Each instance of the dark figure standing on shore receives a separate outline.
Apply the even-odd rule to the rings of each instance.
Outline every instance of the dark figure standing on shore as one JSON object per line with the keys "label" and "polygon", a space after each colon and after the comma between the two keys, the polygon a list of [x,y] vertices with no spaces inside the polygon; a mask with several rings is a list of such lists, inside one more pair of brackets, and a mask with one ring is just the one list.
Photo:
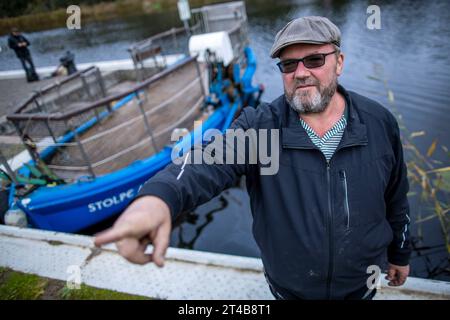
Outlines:
{"label": "dark figure standing on shore", "polygon": [[8,40],[8,44],[10,48],[14,50],[17,56],[21,62],[26,74],[27,80],[28,82],[35,81],[39,80],[39,78],[35,70],[35,69],[28,46],[30,46],[30,42],[21,34],[17,28],[12,28],[11,33]]}

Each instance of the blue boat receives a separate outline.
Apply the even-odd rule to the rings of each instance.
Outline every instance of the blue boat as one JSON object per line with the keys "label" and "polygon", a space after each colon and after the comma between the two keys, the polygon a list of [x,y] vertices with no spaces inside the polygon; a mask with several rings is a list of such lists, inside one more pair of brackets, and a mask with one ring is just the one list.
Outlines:
{"label": "blue boat", "polygon": [[[156,40],[182,31],[174,29],[138,43],[130,48],[136,74],[137,81],[121,87],[118,93],[105,89],[105,80],[96,67],[77,72],[58,84],[45,88],[34,94],[16,109],[8,118],[15,126],[31,158],[16,172],[10,174],[12,182],[9,188],[8,209],[4,217],[7,224],[23,226],[25,220],[28,227],[65,232],[77,232],[118,214],[133,200],[142,184],[171,162],[174,148],[201,140],[205,131],[209,129],[226,130],[242,108],[256,106],[263,90],[261,86],[253,86],[252,81],[256,68],[256,60],[253,52],[246,41],[242,41],[242,30],[246,24],[245,5],[241,2],[203,7],[197,10],[198,15],[212,19],[209,26],[218,21],[210,13],[219,11],[225,20],[228,12],[234,27],[223,30],[208,30],[195,34],[195,27],[191,28],[192,36],[184,38],[189,42],[190,55],[181,53],[175,63],[168,65]],[[205,36],[225,39],[225,48],[219,47],[195,48],[195,40]],[[172,142],[169,138],[174,131],[185,127],[190,134],[180,141]],[[67,102],[62,109],[53,109],[47,96]],[[82,103],[72,103],[81,93],[90,99]],[[152,68],[147,68],[144,62],[147,58],[153,60]],[[202,125],[194,129],[193,120],[202,120]],[[237,34],[240,38],[232,44],[232,37]],[[33,138],[40,131],[42,140]],[[145,75],[147,69],[153,69],[150,76]],[[231,51],[232,59],[227,55],[226,50]],[[236,10],[242,13],[236,16]]]}

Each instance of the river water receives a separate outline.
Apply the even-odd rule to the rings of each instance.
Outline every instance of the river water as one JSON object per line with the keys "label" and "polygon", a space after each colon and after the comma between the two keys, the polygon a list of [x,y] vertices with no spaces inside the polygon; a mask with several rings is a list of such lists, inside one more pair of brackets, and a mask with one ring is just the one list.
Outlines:
{"label": "river water", "polygon": [[[345,87],[376,100],[389,108],[395,107],[409,131],[425,131],[425,135],[415,138],[416,146],[424,153],[436,138],[439,145],[432,157],[443,163],[437,166],[449,166],[449,155],[441,146],[449,146],[450,100],[450,1],[377,1],[381,14],[381,29],[369,30],[366,25],[368,1],[296,1],[292,0],[262,1],[246,1],[249,24],[249,38],[258,60],[255,82],[263,83],[266,89],[262,99],[269,102],[282,94],[282,82],[274,60],[270,59],[269,52],[275,34],[285,23],[296,17],[308,15],[325,15],[338,25],[342,32],[342,50],[345,55],[344,73],[339,80]],[[26,34],[32,43],[31,50],[35,63],[38,67],[55,65],[67,49],[75,53],[77,63],[128,58],[127,48],[134,42],[181,24],[176,11],[165,13],[118,18],[113,20],[83,24],[81,30],[56,29]],[[171,245],[215,252],[252,256],[259,256],[259,251],[251,234],[251,217],[247,193],[242,188],[232,188],[188,215],[185,222],[173,232]],[[416,240],[423,237],[416,245],[423,248],[414,252],[412,262],[412,275],[449,280],[449,263],[439,222],[435,218],[419,224],[413,222],[420,216],[428,216],[426,205],[420,205],[414,195],[411,199],[412,233]],[[0,52],[0,70],[20,69],[20,63],[9,49]],[[5,50],[7,37],[0,37],[0,44]],[[387,90],[394,99],[388,100]]]}

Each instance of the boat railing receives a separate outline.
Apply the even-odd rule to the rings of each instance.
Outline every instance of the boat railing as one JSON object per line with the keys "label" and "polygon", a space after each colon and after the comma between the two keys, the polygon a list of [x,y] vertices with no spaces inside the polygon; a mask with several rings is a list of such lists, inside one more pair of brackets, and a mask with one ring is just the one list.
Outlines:
{"label": "boat railing", "polygon": [[244,2],[240,1],[210,5],[192,9],[189,30],[187,30],[183,27],[176,28],[172,28],[130,45],[129,50],[134,66],[137,81],[142,81],[148,76],[148,72],[145,67],[145,60],[151,59],[158,70],[163,70],[166,66],[165,54],[180,53],[188,54],[188,46],[189,36],[197,34],[224,31],[228,32],[233,49],[234,56],[240,59],[244,57],[244,48],[248,43],[247,16]]}
{"label": "boat railing", "polygon": [[248,36],[248,29],[246,9],[244,1],[234,1],[225,3],[208,5],[198,8],[192,9],[192,23],[197,26],[197,33],[208,33],[212,32],[225,31],[229,34],[235,57],[241,58],[244,56],[243,51],[244,47],[249,43]]}
{"label": "boat railing", "polygon": [[[79,101],[84,99],[91,100],[100,94],[102,97],[106,96],[105,84],[99,69],[94,66],[89,67],[89,68],[79,71],[60,80],[57,79],[49,85],[45,86],[38,90],[33,91],[33,93],[14,110],[14,113],[22,113],[47,112],[52,111],[59,110],[67,104],[67,95],[69,91],[73,91],[77,88],[82,89],[77,92],[76,100]],[[53,110],[52,107],[57,109]]]}
{"label": "boat railing", "polygon": [[135,43],[128,48],[134,67],[137,81],[142,81],[149,76],[145,66],[145,60],[152,59],[155,67],[160,71],[168,66],[164,55],[172,53],[186,52],[185,48],[186,46],[185,42],[187,41],[186,32],[184,28],[172,28]]}
{"label": "boat railing", "polygon": [[[29,142],[41,139],[39,146],[53,155],[57,152],[63,153],[65,148],[77,148],[77,158],[67,160],[68,165],[55,165],[46,162],[47,166],[52,169],[75,171],[86,171],[92,177],[96,176],[95,169],[110,162],[127,153],[146,144],[152,147],[155,153],[161,148],[156,143],[156,138],[171,131],[200,108],[204,101],[205,91],[202,75],[196,57],[190,57],[177,64],[168,68],[125,91],[114,95],[104,97],[96,96],[97,100],[70,110],[51,112],[42,111],[36,112],[25,112],[24,108],[19,108],[12,114],[8,115],[7,119],[13,123],[26,148],[36,162],[36,150],[31,147]],[[147,89],[156,84],[159,80],[184,67],[192,64],[196,66],[195,79],[191,80],[168,99],[147,110],[144,105],[150,98],[147,93]],[[114,154],[108,154],[101,158],[94,161],[84,146],[102,138],[114,139],[123,132],[120,130],[135,125],[138,121],[145,126],[146,137],[131,145],[121,145],[120,150],[116,149]],[[193,106],[186,110],[186,108],[182,117],[178,117],[175,123],[171,123],[159,131],[155,133],[149,123],[149,117],[164,109],[174,100],[180,98],[180,102],[188,91],[192,91],[195,86],[200,94]],[[114,116],[116,110],[128,103],[135,105],[139,111],[134,112],[132,117],[127,118],[113,126],[100,131],[95,131],[93,135],[83,137],[83,133],[95,125],[101,125],[107,117]],[[39,159],[45,162],[49,155],[40,150]]]}
{"label": "boat railing", "polygon": [[[144,110],[143,106],[148,98],[145,90],[154,84],[166,75],[183,66],[194,61],[197,72],[197,80],[188,83],[200,87],[203,98],[207,92],[196,58],[186,58],[183,63],[170,67],[163,62],[161,66],[162,71],[153,76],[140,75],[140,81],[132,87],[117,94],[108,95],[105,89],[104,82],[98,68],[92,67],[68,77],[59,83],[54,84],[35,93],[6,118],[13,123],[26,148],[34,160],[41,155],[28,142],[40,140],[42,148],[46,147],[47,154],[41,156],[44,160],[56,153],[64,153],[64,149],[77,148],[78,158],[57,169],[77,171],[87,170],[90,176],[96,177],[95,168],[111,161],[138,145],[125,146],[114,154],[109,154],[101,159],[92,160],[84,145],[109,133],[119,132],[121,128],[136,121],[137,117],[123,121],[116,126],[90,136],[86,138],[83,133],[96,124],[102,124],[103,120],[115,113],[113,108],[133,101],[139,108],[148,136],[137,143],[150,143],[155,151],[159,149],[155,142],[155,134],[150,126],[147,116],[154,111]],[[163,55],[171,53],[171,50],[178,53],[183,52],[187,53],[189,34],[220,31],[228,31],[237,57],[243,58],[244,54],[240,53],[247,40],[247,18],[243,1],[206,6],[192,10],[192,18],[188,32],[183,28],[174,28],[138,42],[129,48],[136,68],[145,68],[145,59],[154,59],[155,64],[161,61]],[[193,110],[204,101],[201,97],[187,114]],[[169,125],[162,134],[173,127]],[[58,165],[48,164],[54,168]],[[181,87],[178,92],[184,92]],[[163,108],[162,102],[158,107]]]}
{"label": "boat railing", "polygon": [[142,81],[148,76],[149,72],[146,71],[145,64],[145,60],[152,59],[155,67],[160,71],[166,67],[167,67],[166,55],[173,54],[188,54],[188,43],[189,35],[199,33],[201,29],[200,23],[198,22],[187,30],[183,27],[173,28],[154,35],[150,37],[132,44],[128,49],[135,69],[137,81]]}

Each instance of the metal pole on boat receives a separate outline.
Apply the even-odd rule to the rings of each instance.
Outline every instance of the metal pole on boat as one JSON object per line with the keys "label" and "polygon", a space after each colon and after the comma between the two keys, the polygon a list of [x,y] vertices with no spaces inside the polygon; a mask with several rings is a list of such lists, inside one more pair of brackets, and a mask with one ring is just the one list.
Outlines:
{"label": "metal pole on boat", "polygon": [[6,158],[0,150],[0,163],[3,165],[12,181],[16,184],[18,184],[18,182],[16,178],[16,176],[14,172],[9,165]]}
{"label": "metal pole on boat", "polygon": [[202,17],[204,25],[205,31],[205,33],[209,33],[210,31],[209,23],[208,18],[208,13],[207,11],[203,9],[202,12]]}
{"label": "metal pole on boat", "polygon": [[101,91],[103,97],[106,97],[106,91],[102,75],[101,74],[99,69],[97,67],[96,70],[95,75],[100,87]]}
{"label": "metal pole on boat", "polygon": [[191,18],[191,13],[189,4],[188,0],[178,0],[177,5],[179,13],[180,20],[182,20],[186,34],[188,38],[192,35],[191,34],[189,26],[189,21]]}
{"label": "metal pole on boat", "polygon": [[[38,163],[38,159],[36,157],[34,152],[29,145],[25,140],[25,134],[20,128],[16,121],[13,121],[13,124],[23,144],[30,155],[31,159],[36,163]],[[30,120],[29,118],[28,123]]]}
{"label": "metal pole on boat", "polygon": [[92,101],[93,99],[92,95],[87,84],[86,75],[84,74],[82,74],[81,77],[83,87],[86,92],[89,99],[90,100]]}
{"label": "metal pole on boat", "polygon": [[196,59],[195,64],[196,68],[200,83],[201,90],[204,97],[206,97],[206,91],[204,85],[203,79],[198,62]]}
{"label": "metal pole on boat", "polygon": [[138,68],[137,54],[136,49],[137,51],[136,47],[132,47],[127,50],[131,53],[130,54],[132,59],[135,72],[136,76],[136,81],[139,82],[140,80],[140,76]]}
{"label": "metal pole on boat", "polygon": [[187,35],[189,38],[191,35],[191,34],[188,22],[187,20],[183,20],[184,27]]}
{"label": "metal pole on boat", "polygon": [[61,100],[61,89],[60,91],[61,87],[61,84],[59,80],[56,80],[57,90],[58,100]]}
{"label": "metal pole on boat", "polygon": [[65,125],[68,130],[73,132],[74,134],[74,138],[81,152],[83,159],[88,167],[88,169],[92,177],[95,178],[96,176],[93,169],[90,161],[86,152],[85,151],[83,146],[80,140],[79,139],[78,133],[74,130],[72,129],[67,120],[64,120]]}
{"label": "metal pole on boat", "polygon": [[178,42],[176,37],[176,33],[174,28],[171,29],[173,43],[174,45],[174,50],[178,51],[179,50],[178,46]]}
{"label": "metal pole on boat", "polygon": [[159,151],[156,144],[154,137],[146,116],[145,111],[143,107],[143,102],[141,99],[138,91],[136,91],[135,94],[138,101],[138,105],[140,110],[143,117],[143,120],[146,127],[147,132],[149,135],[151,139],[153,148],[154,148],[155,152],[157,152]]}
{"label": "metal pole on boat", "polygon": [[[47,119],[45,121],[46,126],[55,144],[57,143],[57,141],[54,133],[50,126],[49,119],[49,117],[47,117]],[[37,107],[40,112],[44,113],[42,106],[38,101],[37,96],[34,100]],[[41,98],[41,100],[43,103],[44,105],[44,101],[42,93],[39,89],[38,93]]]}
{"label": "metal pole on boat", "polygon": [[[86,78],[86,74],[83,73],[81,76],[82,83],[83,87],[87,94],[90,101],[92,101],[94,100],[88,85]],[[94,112],[98,121],[100,121],[99,113],[98,112],[97,107],[96,109],[95,107]]]}
{"label": "metal pole on boat", "polygon": [[[102,97],[106,97],[107,95],[106,88],[105,86],[103,77],[99,69],[100,68],[96,68],[96,72],[95,75],[97,80],[99,84],[102,95]],[[109,112],[113,112],[112,111],[111,103],[109,101],[107,104],[107,109]]]}

